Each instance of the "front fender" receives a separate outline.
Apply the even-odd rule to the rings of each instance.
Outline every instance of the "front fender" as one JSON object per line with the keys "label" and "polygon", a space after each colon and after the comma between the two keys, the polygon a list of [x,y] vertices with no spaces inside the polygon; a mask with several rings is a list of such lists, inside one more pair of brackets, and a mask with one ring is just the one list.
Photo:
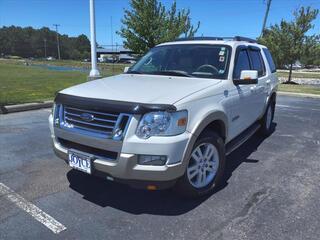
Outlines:
{"label": "front fender", "polygon": [[203,117],[202,121],[200,121],[195,125],[191,131],[192,134],[198,137],[207,126],[214,121],[219,121],[223,123],[223,125],[224,129],[222,130],[224,134],[223,138],[228,136],[228,130],[227,125],[228,127],[228,121],[227,117],[225,113],[221,111],[214,111],[207,114]]}
{"label": "front fender", "polygon": [[208,125],[214,121],[221,121],[224,125],[224,133],[226,138],[227,136],[227,130],[228,128],[227,117],[225,113],[221,111],[215,111],[207,114],[203,116],[202,120],[195,124],[193,128],[192,128],[190,132],[192,133],[191,137],[188,142],[184,155],[182,163],[185,169],[189,161],[189,157],[192,151],[194,145],[199,136],[202,132]]}

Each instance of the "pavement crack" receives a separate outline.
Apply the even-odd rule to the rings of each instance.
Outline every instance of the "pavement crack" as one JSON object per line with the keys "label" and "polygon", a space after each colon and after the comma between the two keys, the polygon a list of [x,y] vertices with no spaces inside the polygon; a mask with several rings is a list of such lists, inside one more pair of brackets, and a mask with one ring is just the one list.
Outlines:
{"label": "pavement crack", "polygon": [[242,209],[242,210],[235,215],[233,220],[242,219],[247,217],[257,205],[263,201],[269,194],[269,189],[263,189],[261,190],[256,192],[251,196],[249,200]]}
{"label": "pavement crack", "polygon": [[243,221],[248,218],[248,217],[253,211],[257,209],[258,205],[264,201],[270,194],[271,188],[264,188],[260,190],[251,195],[251,196],[247,202],[241,210],[237,213],[213,228],[213,229],[209,230],[202,235],[201,235],[199,239],[208,239],[208,235],[210,235],[214,238],[211,239],[222,239],[223,237],[223,230],[229,227],[230,225],[237,224]]}

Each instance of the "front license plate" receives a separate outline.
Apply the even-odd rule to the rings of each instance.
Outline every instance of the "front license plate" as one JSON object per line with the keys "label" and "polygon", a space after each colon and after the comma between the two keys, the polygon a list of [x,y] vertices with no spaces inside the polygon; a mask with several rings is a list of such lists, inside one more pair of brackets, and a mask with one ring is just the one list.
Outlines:
{"label": "front license plate", "polygon": [[75,169],[82,171],[86,173],[91,174],[91,167],[92,157],[86,155],[81,153],[75,152],[71,150],[68,151],[69,161],[69,166]]}

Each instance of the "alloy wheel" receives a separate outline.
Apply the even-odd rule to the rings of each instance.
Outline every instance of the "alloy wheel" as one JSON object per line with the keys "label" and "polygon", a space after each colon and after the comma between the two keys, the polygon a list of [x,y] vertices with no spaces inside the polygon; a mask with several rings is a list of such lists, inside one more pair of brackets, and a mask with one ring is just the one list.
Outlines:
{"label": "alloy wheel", "polygon": [[217,172],[219,165],[219,156],[217,148],[211,143],[202,143],[193,150],[189,163],[187,170],[188,179],[192,186],[196,188],[202,188],[208,185],[214,178]]}

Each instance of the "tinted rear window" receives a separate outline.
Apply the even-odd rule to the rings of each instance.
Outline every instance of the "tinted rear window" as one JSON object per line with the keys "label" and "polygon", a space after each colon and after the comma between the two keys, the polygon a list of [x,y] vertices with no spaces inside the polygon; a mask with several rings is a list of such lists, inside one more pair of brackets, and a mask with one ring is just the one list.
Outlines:
{"label": "tinted rear window", "polygon": [[268,63],[270,67],[270,69],[272,73],[276,72],[276,67],[273,60],[272,56],[268,49],[264,48],[263,49],[263,50],[267,59]]}

